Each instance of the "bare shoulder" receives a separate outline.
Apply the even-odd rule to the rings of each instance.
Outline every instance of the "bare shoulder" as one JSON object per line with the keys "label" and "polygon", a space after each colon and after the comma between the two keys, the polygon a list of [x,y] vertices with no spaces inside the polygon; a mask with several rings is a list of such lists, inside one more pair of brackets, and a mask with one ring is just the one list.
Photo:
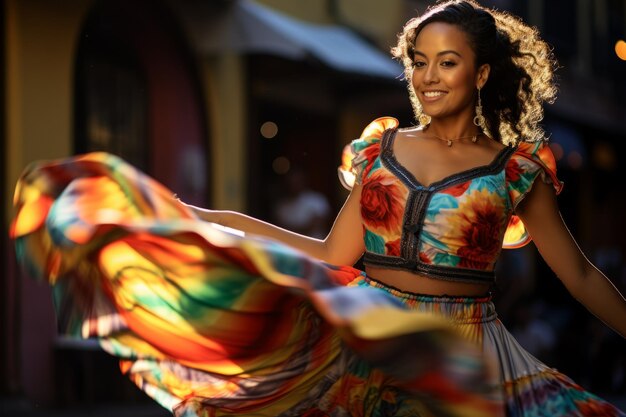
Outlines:
{"label": "bare shoulder", "polygon": [[494,151],[495,152],[499,152],[508,146],[496,140],[483,135],[485,146]]}
{"label": "bare shoulder", "polygon": [[479,147],[475,147],[475,156],[482,155],[483,158],[492,159],[500,155],[507,146],[496,140],[483,135],[478,142]]}
{"label": "bare shoulder", "polygon": [[419,125],[417,126],[412,126],[404,127],[397,129],[397,137],[416,137],[423,134],[423,130],[424,130],[423,126]]}

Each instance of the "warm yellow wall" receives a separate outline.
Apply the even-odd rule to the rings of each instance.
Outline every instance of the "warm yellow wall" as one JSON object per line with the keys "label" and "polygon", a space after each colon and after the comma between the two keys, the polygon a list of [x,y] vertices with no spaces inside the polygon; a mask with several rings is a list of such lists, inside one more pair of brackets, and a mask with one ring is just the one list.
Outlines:
{"label": "warm yellow wall", "polygon": [[387,50],[396,43],[396,35],[400,32],[405,21],[405,0],[338,0],[338,5],[337,9],[339,23],[346,24],[373,39],[383,50]]}
{"label": "warm yellow wall", "polygon": [[20,173],[29,162],[40,159],[61,157],[71,153],[72,127],[72,87],[74,56],[80,29],[84,17],[93,1],[87,0],[42,1],[38,0],[7,0],[5,4],[7,17],[6,32],[6,99],[7,149],[6,162],[7,182],[4,188],[4,199],[9,215],[14,185]]}
{"label": "warm yellow wall", "polygon": [[[82,21],[92,2],[88,0],[61,0],[57,1],[25,0],[6,0],[4,4],[6,13],[5,61],[6,117],[6,155],[2,156],[5,162],[6,182],[3,186],[3,195],[8,217],[12,215],[12,195],[17,178],[26,165],[34,160],[54,158],[65,156],[71,153],[73,108],[73,79],[74,55]],[[44,406],[54,403],[55,388],[54,355],[53,345],[56,335],[54,313],[49,286],[16,275],[5,278],[14,284],[7,287],[21,289],[5,296],[18,306],[16,327],[18,335],[12,347],[21,353],[14,358],[16,373],[14,383],[25,398]]]}
{"label": "warm yellow wall", "polygon": [[211,159],[210,163],[213,194],[212,199],[212,207],[219,209],[226,209],[240,211],[246,211],[246,179],[247,143],[246,94],[245,70],[242,56],[234,53],[225,53],[215,57],[204,57],[202,63],[202,77],[205,88],[204,95],[208,103],[206,107],[208,111],[207,117],[211,131]]}

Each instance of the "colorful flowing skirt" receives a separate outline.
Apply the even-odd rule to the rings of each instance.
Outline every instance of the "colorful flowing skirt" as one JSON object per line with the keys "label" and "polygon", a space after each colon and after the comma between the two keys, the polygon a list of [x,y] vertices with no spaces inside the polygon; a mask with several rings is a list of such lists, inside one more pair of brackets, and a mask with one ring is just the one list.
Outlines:
{"label": "colorful flowing skirt", "polygon": [[386,292],[401,300],[403,304],[412,310],[424,313],[433,313],[446,317],[463,336],[477,345],[489,356],[497,358],[499,373],[499,384],[503,392],[507,417],[541,417],[626,416],[625,414],[609,403],[586,391],[566,376],[547,366],[523,349],[498,319],[491,297],[457,297],[420,295],[403,292],[367,277],[349,284],[364,287],[374,287]]}
{"label": "colorful flowing skirt", "polygon": [[121,369],[145,392],[178,416],[492,416],[505,415],[514,416],[618,416],[620,411],[583,390],[521,349],[497,319],[490,300],[420,296],[397,291],[370,279],[354,268],[328,265],[271,240],[229,233],[197,219],[189,210],[172,198],[172,192],[117,158],[102,152],[59,161],[32,165],[22,175],[15,193],[16,216],[11,227],[18,257],[28,275],[51,282],[60,328],[69,335],[98,338],[103,348],[120,359]]}

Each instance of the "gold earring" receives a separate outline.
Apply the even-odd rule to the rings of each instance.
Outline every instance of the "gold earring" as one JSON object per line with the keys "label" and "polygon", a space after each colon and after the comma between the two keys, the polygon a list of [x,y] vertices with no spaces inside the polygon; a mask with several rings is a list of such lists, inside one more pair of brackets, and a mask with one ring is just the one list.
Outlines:
{"label": "gold earring", "polygon": [[420,112],[417,119],[420,125],[425,127],[431,123],[431,117],[428,115],[420,111]]}
{"label": "gold earring", "polygon": [[482,131],[485,132],[487,131],[486,122],[483,112],[480,91],[481,93],[481,89],[482,88],[478,87],[478,102],[475,109],[476,116],[474,117],[473,122],[477,127],[481,128]]}

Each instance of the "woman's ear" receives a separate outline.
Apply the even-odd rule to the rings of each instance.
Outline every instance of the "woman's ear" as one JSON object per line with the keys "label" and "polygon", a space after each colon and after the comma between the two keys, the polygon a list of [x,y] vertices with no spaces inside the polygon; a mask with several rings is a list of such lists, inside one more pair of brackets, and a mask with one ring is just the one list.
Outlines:
{"label": "woman's ear", "polygon": [[478,69],[476,79],[476,87],[480,89],[484,86],[488,79],[490,72],[490,65],[488,64],[482,64]]}

